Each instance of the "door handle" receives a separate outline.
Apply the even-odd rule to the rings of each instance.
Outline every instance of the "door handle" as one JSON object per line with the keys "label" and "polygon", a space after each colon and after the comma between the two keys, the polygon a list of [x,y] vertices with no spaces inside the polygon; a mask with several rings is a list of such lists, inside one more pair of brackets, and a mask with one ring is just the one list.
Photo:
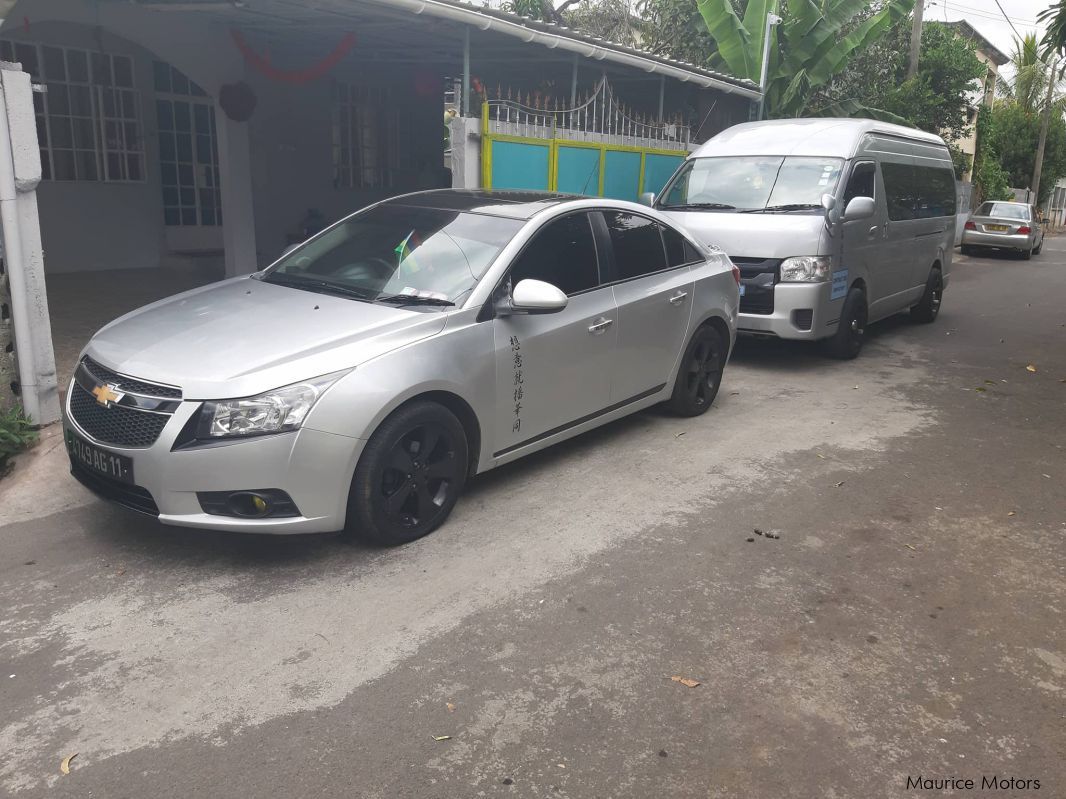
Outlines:
{"label": "door handle", "polygon": [[681,305],[687,296],[687,292],[679,291],[678,293],[670,297],[668,301],[673,305],[677,306]]}
{"label": "door handle", "polygon": [[590,333],[595,335],[604,332],[612,325],[614,320],[603,317],[600,318],[594,321],[592,325],[590,325],[588,329]]}
{"label": "door handle", "polygon": [[870,228],[868,234],[868,238],[875,238],[878,233],[880,229],[879,225]]}

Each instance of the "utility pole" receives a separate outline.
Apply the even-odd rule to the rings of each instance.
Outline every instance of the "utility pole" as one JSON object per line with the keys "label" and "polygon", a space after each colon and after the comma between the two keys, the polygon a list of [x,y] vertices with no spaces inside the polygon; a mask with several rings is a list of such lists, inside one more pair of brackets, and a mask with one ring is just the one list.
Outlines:
{"label": "utility pole", "polygon": [[[762,120],[764,115],[765,99],[765,95],[767,87],[768,67],[772,28],[781,22],[782,18],[771,12],[767,14],[765,25],[764,33],[760,79],[759,85],[760,89],[760,96],[758,110],[758,120]],[[771,6],[776,8],[776,2]]]}
{"label": "utility pole", "polygon": [[1048,88],[1045,100],[1033,174],[1031,183],[1032,199],[1034,204],[1039,203],[1039,193],[1043,161],[1053,102],[1053,92],[1059,76],[1057,72],[1058,62],[1052,64],[1048,76]]}
{"label": "utility pole", "polygon": [[907,80],[914,77],[918,68],[923,23],[924,5],[924,0],[916,0],[913,12],[913,17],[909,59],[909,63],[906,75]]}

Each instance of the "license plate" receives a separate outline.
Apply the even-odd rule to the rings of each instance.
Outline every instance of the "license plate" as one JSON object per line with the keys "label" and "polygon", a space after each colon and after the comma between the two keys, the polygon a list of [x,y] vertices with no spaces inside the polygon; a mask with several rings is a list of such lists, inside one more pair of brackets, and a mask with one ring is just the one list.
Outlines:
{"label": "license plate", "polygon": [[996,232],[1001,232],[999,233],[1007,232],[1010,228],[1006,225],[997,225],[991,224],[985,226],[987,231]]}
{"label": "license plate", "polygon": [[66,441],[68,452],[72,461],[103,477],[129,484],[133,484],[133,463],[131,458],[113,453],[95,446],[85,441],[68,429],[66,435]]}
{"label": "license plate", "polygon": [[739,289],[739,294],[740,298],[745,296],[745,291],[746,287],[744,284],[740,284]]}

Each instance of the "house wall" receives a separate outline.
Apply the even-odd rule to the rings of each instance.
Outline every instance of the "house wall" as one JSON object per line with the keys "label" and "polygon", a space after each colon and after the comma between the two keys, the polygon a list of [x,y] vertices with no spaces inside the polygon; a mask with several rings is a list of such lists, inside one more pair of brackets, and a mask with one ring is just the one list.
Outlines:
{"label": "house wall", "polygon": [[[995,84],[998,78],[998,65],[989,55],[978,49],[974,53],[982,63],[986,65],[988,72],[982,88],[976,98],[975,106],[992,106],[994,99]],[[971,180],[973,161],[976,151],[976,112],[973,121],[967,128],[965,134],[956,144],[965,153],[970,156],[971,169],[964,174],[960,176],[963,180]]]}

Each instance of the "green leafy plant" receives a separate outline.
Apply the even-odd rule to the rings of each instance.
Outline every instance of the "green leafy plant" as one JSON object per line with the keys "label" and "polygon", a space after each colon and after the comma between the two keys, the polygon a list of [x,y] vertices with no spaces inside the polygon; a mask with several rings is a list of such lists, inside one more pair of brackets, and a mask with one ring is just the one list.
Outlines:
{"label": "green leafy plant", "polygon": [[24,414],[21,408],[15,407],[5,411],[0,411],[0,476],[4,475],[10,458],[36,441],[38,435],[32,423]]}
{"label": "green leafy plant", "polygon": [[[899,121],[898,115],[869,108],[850,98],[817,109],[810,107],[811,99],[856,56],[864,51],[910,12],[915,0],[883,0],[874,4],[867,0],[785,0],[778,10],[784,21],[771,29],[765,108],[767,117],[791,117],[816,114],[834,116],[866,115]],[[721,70],[759,82],[767,14],[777,6],[776,0],[748,0],[742,15],[735,11],[730,0],[697,0],[697,5],[718,52],[714,62]]]}

